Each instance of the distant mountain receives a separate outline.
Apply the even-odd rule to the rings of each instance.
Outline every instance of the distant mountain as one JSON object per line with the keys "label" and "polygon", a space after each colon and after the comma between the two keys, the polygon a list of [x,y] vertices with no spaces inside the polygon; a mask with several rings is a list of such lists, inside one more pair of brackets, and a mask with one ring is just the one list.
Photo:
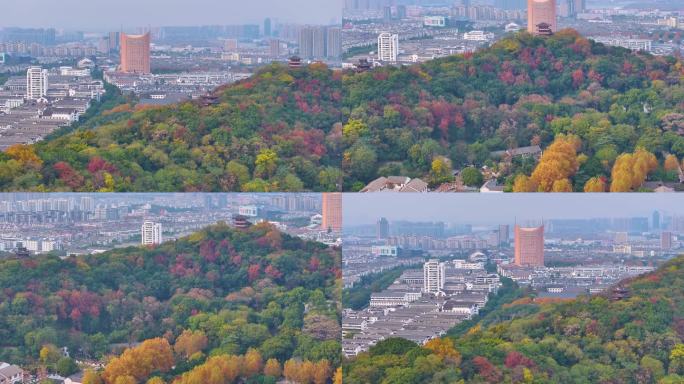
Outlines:
{"label": "distant mountain", "polygon": [[482,178],[478,171],[486,165],[485,178],[495,178],[510,191],[631,191],[654,188],[659,182],[678,184],[684,149],[684,64],[677,57],[659,57],[595,43],[568,29],[549,37],[535,37],[523,32],[507,37],[482,50],[403,67],[390,66],[368,70],[331,71],[321,63],[293,69],[276,64],[263,68],[252,78],[217,90],[213,98],[173,106],[132,111],[126,106],[110,111],[113,121],[91,130],[84,129],[28,147],[17,147],[0,156],[0,190],[230,191],[358,190],[379,176],[401,175],[422,178],[433,187],[454,181],[453,170],[467,169],[456,181],[478,188]]}
{"label": "distant mountain", "polygon": [[[280,232],[268,224],[260,224],[247,229],[233,229],[224,224],[218,224],[184,238],[154,247],[138,247],[119,249],[96,255],[69,257],[63,260],[52,256],[0,261],[0,361],[51,366],[48,356],[55,347],[67,347],[74,358],[102,359],[106,354],[145,340],[151,340],[139,351],[133,350],[106,370],[107,382],[112,382],[125,371],[139,371],[121,367],[141,359],[130,357],[149,354],[144,349],[153,350],[175,348],[170,364],[143,371],[135,382],[145,382],[152,371],[163,370],[165,380],[177,376],[205,362],[207,356],[223,356],[233,362],[243,358],[262,361],[273,359],[271,369],[277,363],[280,367],[291,358],[316,363],[324,360],[329,374],[340,362],[340,252],[319,243],[304,241]],[[254,368],[236,375],[253,376],[261,373],[262,363]]]}
{"label": "distant mountain", "polygon": [[504,306],[494,314],[497,320],[488,319],[459,336],[432,341],[422,348],[413,343],[400,339],[389,339],[379,343],[368,352],[344,364],[344,383],[351,383],[583,383],[684,383],[684,255],[667,263],[653,273],[625,281],[600,295],[559,302],[523,299]]}

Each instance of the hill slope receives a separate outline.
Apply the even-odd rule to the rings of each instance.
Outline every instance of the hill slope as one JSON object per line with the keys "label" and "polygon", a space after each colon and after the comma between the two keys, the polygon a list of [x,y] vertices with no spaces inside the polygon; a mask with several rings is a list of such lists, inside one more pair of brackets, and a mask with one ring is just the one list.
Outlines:
{"label": "hill slope", "polygon": [[341,99],[340,80],[323,64],[314,64],[303,70],[290,70],[285,66],[274,65],[263,68],[252,78],[214,91],[215,100],[189,102],[163,107],[133,108],[126,104],[105,112],[109,117],[95,129],[79,129],[72,133],[30,146],[19,146],[0,156],[0,188],[7,190],[31,190],[45,188],[52,190],[95,191],[268,191],[339,190],[341,181],[340,157],[335,138],[341,134],[341,125],[334,126],[343,119],[338,107]]}
{"label": "hill slope", "polygon": [[[246,230],[232,229],[222,223],[187,237],[152,248],[129,248],[110,251],[103,254],[69,258],[41,257],[34,259],[0,261],[0,360],[27,364],[38,363],[39,352],[46,346],[68,347],[74,357],[99,359],[111,351],[113,345],[133,343],[158,337],[167,345],[175,340],[178,366],[172,376],[203,362],[204,354],[240,356],[253,349],[265,360],[274,359],[281,364],[293,357],[314,362],[325,359],[335,367],[340,361],[340,296],[337,281],[340,274],[340,253],[321,244],[301,240],[279,232],[273,226],[261,224]],[[187,364],[182,359],[194,356]]]}
{"label": "hill slope", "polygon": [[[424,178],[434,186],[452,180],[452,169],[487,165],[510,190],[519,175],[531,176],[532,182],[520,178],[516,190],[604,191],[616,179],[614,190],[638,190],[646,180],[674,181],[684,152],[684,66],[679,58],[658,57],[594,43],[567,29],[547,38],[522,33],[505,38],[487,49],[400,68],[386,67],[360,73],[351,70],[331,71],[320,63],[296,70],[279,65],[267,66],[250,79],[215,91],[219,104],[203,106],[199,102],[135,111],[123,107],[110,112],[117,118],[93,130],[83,130],[36,145],[16,148],[0,156],[0,190],[114,190],[118,191],[279,190],[355,191],[376,177],[400,174]],[[536,162],[531,158],[501,159],[491,152],[538,145],[545,149],[560,140],[535,173]],[[479,179],[470,169],[464,181],[479,187]],[[639,147],[639,161],[618,155],[634,153]]]}
{"label": "hill slope", "polygon": [[471,328],[465,335],[432,342],[423,348],[400,339],[390,339],[380,343],[369,352],[347,363],[344,367],[345,383],[449,383],[462,381],[470,383],[684,383],[684,257],[679,257],[650,274],[623,283],[629,297],[621,299],[611,293],[559,303],[515,303],[498,314],[507,313],[508,320]]}

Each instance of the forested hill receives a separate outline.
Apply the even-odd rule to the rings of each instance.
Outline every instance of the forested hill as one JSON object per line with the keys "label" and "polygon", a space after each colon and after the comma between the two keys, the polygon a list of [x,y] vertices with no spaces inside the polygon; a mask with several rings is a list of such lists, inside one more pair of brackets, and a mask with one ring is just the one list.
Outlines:
{"label": "forested hill", "polygon": [[[452,171],[487,165],[499,182],[519,191],[639,190],[646,180],[674,182],[684,151],[684,68],[679,58],[661,57],[598,44],[566,29],[550,37],[534,37],[524,32],[506,37],[489,48],[405,67],[383,67],[364,72],[351,70],[331,71],[321,63],[295,69],[276,64],[263,68],[252,78],[217,90],[218,103],[210,106],[198,102],[134,111],[124,106],[110,112],[113,121],[93,130],[83,130],[33,146],[15,148],[0,156],[0,188],[8,190],[134,190],[138,191],[243,190],[357,190],[378,176],[403,175],[423,178],[433,186],[453,180]],[[538,145],[545,150],[558,138],[559,143],[538,167],[534,158],[501,158],[491,152]]]}
{"label": "forested hill", "polygon": [[423,348],[403,339],[389,339],[380,343],[344,366],[344,383],[578,383],[624,384],[629,383],[684,383],[684,256],[669,262],[653,273],[623,282],[618,289],[611,289],[604,294],[562,302],[552,302],[521,300],[505,306],[497,316],[510,319],[483,326],[478,324],[462,336],[431,341]]}
{"label": "forested hill", "polygon": [[[325,360],[328,376],[340,360],[340,323],[339,304],[340,252],[319,243],[304,241],[279,232],[269,224],[260,224],[245,230],[233,229],[224,224],[219,224],[185,238],[158,246],[120,249],[100,254],[61,259],[49,256],[0,261],[0,360],[27,364],[44,364],[50,369],[55,362],[46,358],[56,347],[68,347],[74,357],[100,359],[112,351],[113,346],[151,339],[174,348],[171,365],[166,366],[164,378],[168,379],[204,362],[207,356],[221,356],[234,362],[244,358],[268,361],[280,367],[291,358],[316,363]],[[114,383],[120,367],[115,364],[109,370],[107,383]],[[235,374],[249,376],[260,375],[262,366],[256,369]],[[129,372],[142,370],[148,374],[161,368],[147,370],[130,367]],[[141,373],[134,383],[143,383],[148,379]],[[174,372],[167,372],[172,365],[178,365]],[[274,370],[273,375],[279,378],[280,372]]]}
{"label": "forested hill", "polygon": [[169,106],[134,108],[127,103],[105,112],[106,122],[94,129],[80,129],[72,133],[30,146],[17,146],[0,155],[0,188],[6,190],[141,191],[340,191],[342,180],[340,142],[344,117],[340,109],[342,98],[341,73],[334,73],[323,64],[308,65],[305,69],[291,70],[286,66],[274,64],[263,68],[251,78],[216,90],[212,98]]}

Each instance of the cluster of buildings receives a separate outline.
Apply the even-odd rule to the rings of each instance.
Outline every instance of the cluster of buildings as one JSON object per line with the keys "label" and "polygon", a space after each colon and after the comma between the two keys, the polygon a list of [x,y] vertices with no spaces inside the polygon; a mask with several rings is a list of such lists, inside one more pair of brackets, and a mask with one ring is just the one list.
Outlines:
{"label": "cluster of buildings", "polygon": [[23,75],[11,76],[4,85],[0,85],[0,150],[6,150],[10,145],[35,143],[58,128],[69,125],[79,120],[93,102],[99,100],[105,91],[103,81],[95,79],[91,76],[92,61],[83,58],[76,67],[65,66],[49,69],[38,66],[30,66]]}
{"label": "cluster of buildings", "polygon": [[498,274],[486,272],[480,253],[467,260],[442,261],[434,259],[424,262],[422,269],[408,269],[391,285],[387,289],[372,294],[367,308],[357,311],[349,309],[344,310],[342,326],[343,330],[342,346],[344,354],[349,357],[365,351],[379,342],[390,337],[399,337],[423,344],[432,339],[442,336],[452,327],[479,314],[480,310],[486,305],[490,294],[496,293],[501,284]]}
{"label": "cluster of buildings", "polygon": [[263,196],[257,195],[233,196],[226,194],[200,194],[192,197],[177,195],[109,197],[90,195],[83,196],[67,195],[48,197],[38,194],[15,194],[0,200],[0,252],[28,257],[32,254],[60,251],[65,255],[96,253],[116,247],[141,245],[155,245],[187,235],[212,224],[222,221],[235,224],[238,216],[244,225],[267,221],[289,234],[334,245],[339,244],[339,231],[341,227],[341,195],[337,194],[327,197],[324,205],[320,196],[310,194]]}

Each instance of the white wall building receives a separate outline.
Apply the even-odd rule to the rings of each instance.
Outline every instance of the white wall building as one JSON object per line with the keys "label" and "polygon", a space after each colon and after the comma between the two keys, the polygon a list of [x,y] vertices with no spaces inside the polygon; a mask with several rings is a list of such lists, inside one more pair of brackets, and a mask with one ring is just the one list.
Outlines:
{"label": "white wall building", "polygon": [[41,98],[47,94],[48,84],[48,71],[43,69],[38,66],[32,66],[28,68],[26,77],[27,81],[27,91],[26,95],[27,99],[35,100]]}
{"label": "white wall building", "polygon": [[424,281],[423,291],[430,293],[437,294],[443,290],[445,282],[445,265],[437,260],[433,259],[425,263],[423,267]]}
{"label": "white wall building", "polygon": [[398,54],[399,48],[399,38],[397,34],[393,34],[385,32],[378,35],[378,60],[385,62],[396,62]]}
{"label": "white wall building", "polygon": [[149,221],[145,221],[142,225],[141,230],[141,235],[142,239],[141,243],[144,245],[156,245],[162,243],[162,224]]}

